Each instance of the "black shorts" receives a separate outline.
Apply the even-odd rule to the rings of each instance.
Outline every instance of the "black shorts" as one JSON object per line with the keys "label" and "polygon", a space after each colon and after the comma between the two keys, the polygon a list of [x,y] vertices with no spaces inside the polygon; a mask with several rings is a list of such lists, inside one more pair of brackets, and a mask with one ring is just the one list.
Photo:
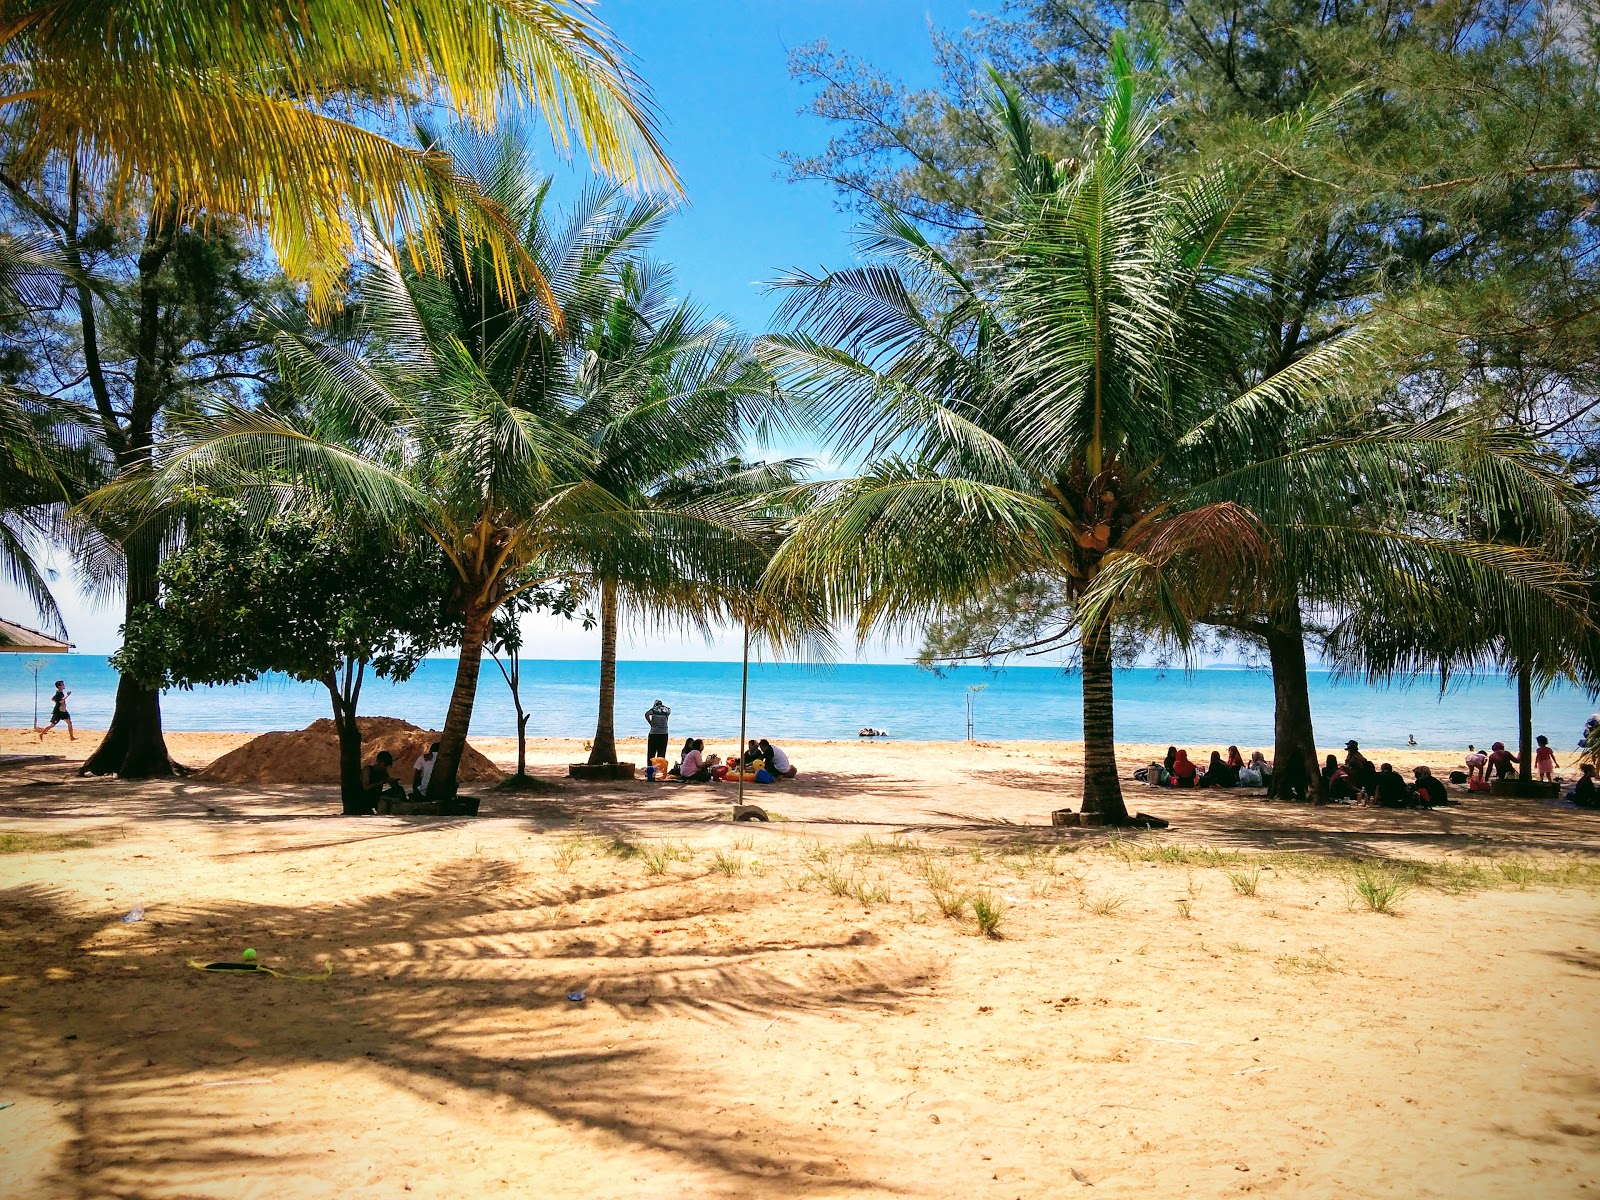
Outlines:
{"label": "black shorts", "polygon": [[51,723],[58,723],[64,720],[70,720],[70,713],[64,708],[59,708],[52,711]]}

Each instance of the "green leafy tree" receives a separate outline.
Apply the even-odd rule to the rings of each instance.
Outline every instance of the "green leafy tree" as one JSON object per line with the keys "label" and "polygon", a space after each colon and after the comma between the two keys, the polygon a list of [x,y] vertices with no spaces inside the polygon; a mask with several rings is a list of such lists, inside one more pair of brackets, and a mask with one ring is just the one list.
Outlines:
{"label": "green leafy tree", "polygon": [[435,548],[422,543],[398,547],[373,526],[304,508],[260,522],[234,503],[201,502],[181,549],[165,558],[159,571],[159,600],[136,608],[126,628],[124,646],[112,659],[114,666],[152,689],[251,682],[272,671],[326,687],[340,744],[341,794],[347,806],[361,800],[362,737],[356,716],[367,673],[398,682],[409,678],[424,655],[447,641],[455,626],[446,607],[442,558]]}
{"label": "green leafy tree", "polygon": [[578,327],[600,281],[657,226],[665,210],[659,200],[622,198],[615,189],[595,189],[565,226],[557,225],[548,207],[548,181],[534,177],[519,141],[468,142],[458,156],[523,236],[522,249],[550,284],[508,293],[493,286],[494,246],[447,217],[437,239],[447,252],[438,271],[403,254],[382,253],[358,278],[355,311],[341,335],[285,325],[277,336],[278,362],[299,401],[297,412],[219,410],[188,422],[155,474],[121,490],[122,499],[152,513],[195,482],[226,488],[288,487],[334,508],[360,513],[405,537],[437,545],[448,567],[460,655],[430,792],[451,797],[473,710],[484,645],[496,612],[517,595],[569,574],[568,563],[634,527],[630,510],[588,477],[591,448],[569,428],[574,386],[561,340]]}
{"label": "green leafy tree", "polygon": [[[829,180],[853,204],[888,204],[945,241],[958,259],[982,260],[987,212],[1004,186],[1005,130],[985,118],[978,94],[985,63],[997,64],[1040,113],[1034,142],[1054,154],[1067,153],[1098,100],[1099,61],[1119,29],[1154,29],[1170,103],[1166,130],[1151,151],[1163,163],[1283,161],[1278,241],[1259,265],[1254,337],[1237,348],[1238,385],[1282,371],[1375,311],[1388,311],[1407,334],[1409,357],[1387,357],[1372,377],[1346,381],[1378,402],[1377,420],[1405,424],[1461,412],[1539,439],[1583,468],[1591,461],[1600,267],[1588,172],[1597,163],[1595,25],[1574,5],[1473,0],[1463,4],[1308,4],[1295,1],[1023,0],[958,37],[934,35],[944,78],[937,89],[911,93],[866,64],[817,46],[796,53],[794,71],[818,86],[812,110],[838,131],[822,155],[790,161],[795,177]],[[1387,596],[1389,623],[1406,616],[1407,574],[1375,561],[1376,578],[1329,577],[1319,567],[1344,560],[1309,537],[1285,537],[1273,557],[1270,583],[1248,606],[1226,605],[1209,615],[1216,627],[1265,652],[1274,670],[1277,758],[1313,747],[1306,642],[1334,654],[1330,641],[1357,596],[1373,617]],[[1043,635],[1037,598],[1020,592],[1015,613],[1002,612],[996,599],[942,621],[926,649],[931,653],[977,654],[1010,625],[1017,643]],[[1284,154],[1269,123],[1336,99],[1338,134]],[[1419,561],[1411,574],[1457,578],[1457,571]],[[1266,457],[1293,449],[1288,441],[1256,448]],[[1559,553],[1559,520],[1542,547]],[[1333,421],[1323,423],[1323,436],[1349,435]],[[1555,623],[1570,627],[1573,615],[1557,605]]]}
{"label": "green leafy tree", "polygon": [[[1195,622],[1225,604],[1260,605],[1260,570],[1288,531],[1299,530],[1333,553],[1327,571],[1378,558],[1402,575],[1425,568],[1409,550],[1428,541],[1404,526],[1405,496],[1416,479],[1457,459],[1474,431],[1458,422],[1341,436],[1327,428],[1330,405],[1345,407],[1338,384],[1375,349],[1364,329],[1327,338],[1282,369],[1241,381],[1236,369],[1254,334],[1263,260],[1274,245],[1276,177],[1259,165],[1174,174],[1155,169],[1158,115],[1122,40],[1116,42],[1099,132],[1076,160],[1060,163],[1038,152],[1018,97],[1002,89],[995,108],[1012,144],[1008,203],[983,231],[991,265],[976,282],[906,219],[888,212],[872,234],[881,261],[862,268],[790,279],[788,311],[807,332],[771,339],[767,355],[788,389],[805,398],[847,452],[876,461],[864,476],[823,485],[773,566],[827,588],[837,611],[856,611],[863,632],[876,623],[911,625],[1030,578],[1057,589],[1076,635],[1084,684],[1084,811],[1126,821],[1114,758],[1112,644],[1117,622],[1189,645]],[[1550,518],[1551,498],[1510,445],[1476,450],[1500,463],[1473,498],[1485,507],[1524,504]],[[1560,572],[1537,560],[1485,570],[1478,547],[1431,562],[1480,587],[1518,594],[1560,582]],[[1370,530],[1348,519],[1354,491],[1390,520]]]}
{"label": "green leafy tree", "polygon": [[[150,214],[113,222],[88,210],[77,173],[31,183],[0,173],[0,196],[10,221],[62,265],[61,282],[50,303],[30,306],[17,336],[28,360],[19,384],[57,409],[68,408],[96,451],[97,476],[148,469],[165,423],[173,414],[208,400],[245,401],[270,384],[272,374],[256,308],[290,301],[280,274],[247,248],[236,230],[221,225],[203,229]],[[57,525],[52,533],[69,544],[90,587],[123,598],[124,616],[154,599],[161,547],[168,532],[152,521],[132,530],[113,512],[100,511],[92,518]],[[162,733],[158,692],[119,678],[116,705],[107,735],[85,764],[84,771],[132,778],[170,774],[172,767]]]}

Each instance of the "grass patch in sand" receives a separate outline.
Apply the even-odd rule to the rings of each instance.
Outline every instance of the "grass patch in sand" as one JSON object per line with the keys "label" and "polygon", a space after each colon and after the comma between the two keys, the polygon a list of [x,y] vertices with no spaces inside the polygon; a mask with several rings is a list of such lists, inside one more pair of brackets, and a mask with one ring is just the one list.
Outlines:
{"label": "grass patch in sand", "polygon": [[664,841],[645,842],[637,848],[638,856],[644,864],[649,875],[664,875],[674,861],[691,861],[694,856],[686,845],[676,844]]}
{"label": "grass patch in sand", "polygon": [[1121,909],[1126,902],[1125,898],[1121,896],[1111,896],[1092,898],[1085,896],[1080,904],[1086,911],[1099,916],[1111,916]]}
{"label": "grass patch in sand", "polygon": [[981,935],[998,940],[1003,936],[1000,932],[1000,927],[1004,919],[1006,908],[1003,902],[985,889],[970,894],[968,898],[977,930]]}
{"label": "grass patch in sand", "polygon": [[730,877],[741,875],[745,869],[745,862],[736,854],[729,854],[720,850],[715,853],[711,868],[716,872],[725,876]]}
{"label": "grass patch in sand", "polygon": [[888,903],[892,898],[891,890],[888,884],[880,879],[869,881],[857,875],[852,879],[846,894],[868,907],[880,903]]}
{"label": "grass patch in sand", "polygon": [[930,859],[921,864],[920,872],[941,915],[947,918],[960,918],[965,912],[969,899],[967,894],[958,889],[948,868]]}
{"label": "grass patch in sand", "polygon": [[558,871],[566,873],[574,863],[599,851],[604,844],[587,835],[577,834],[560,838],[551,854]]}
{"label": "grass patch in sand", "polygon": [[1244,851],[1112,837],[1096,848],[1130,865],[1148,864],[1224,870],[1240,895],[1257,894],[1247,889],[1252,878],[1259,882],[1259,872],[1269,869],[1301,878],[1333,877],[1355,888],[1363,878],[1385,873],[1402,883],[1402,890],[1422,888],[1455,893],[1510,886],[1521,889],[1536,886],[1600,889],[1600,862],[1583,860],[1485,859],[1447,859],[1429,860],[1389,859],[1370,856],[1288,852],[1249,853]]}
{"label": "grass patch in sand", "polygon": [[1399,872],[1363,866],[1355,869],[1348,883],[1351,895],[1350,908],[1354,908],[1357,901],[1363,902],[1371,911],[1388,915],[1397,915],[1396,903],[1411,889],[1411,884]]}
{"label": "grass patch in sand", "polygon": [[1342,969],[1328,957],[1325,950],[1321,948],[1313,948],[1312,952],[1305,956],[1281,956],[1275,962],[1275,968],[1283,974],[1302,975],[1312,975],[1328,973],[1342,973]]}
{"label": "grass patch in sand", "polygon": [[93,839],[79,835],[51,834],[39,834],[16,832],[0,832],[0,854],[48,852],[92,847],[95,843]]}
{"label": "grass patch in sand", "polygon": [[1231,871],[1226,874],[1237,895],[1249,897],[1255,897],[1258,893],[1261,871],[1260,867],[1253,867],[1246,871]]}
{"label": "grass patch in sand", "polygon": [[902,835],[897,835],[887,840],[875,837],[869,833],[863,835],[846,848],[857,856],[875,856],[898,857],[910,854],[922,853],[922,848]]}

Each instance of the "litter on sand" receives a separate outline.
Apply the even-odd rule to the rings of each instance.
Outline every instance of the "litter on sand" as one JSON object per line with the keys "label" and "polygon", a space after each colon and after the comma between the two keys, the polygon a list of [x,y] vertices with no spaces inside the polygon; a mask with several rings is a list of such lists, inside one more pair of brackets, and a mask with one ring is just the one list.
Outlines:
{"label": "litter on sand", "polygon": [[1148,1040],[1167,1043],[1190,1045],[1198,1045],[1199,1043],[1193,1040],[1158,1036],[1152,1035],[1141,1035],[1144,1040]]}
{"label": "litter on sand", "polygon": [[330,958],[324,965],[323,973],[310,975],[293,975],[280,972],[254,961],[244,962],[216,962],[207,964],[188,959],[188,965],[197,970],[220,973],[227,972],[242,972],[268,976],[279,979],[294,981],[315,981],[328,979],[333,974],[333,964]]}
{"label": "litter on sand", "polygon": [[567,992],[567,1000],[575,1002],[582,1002],[585,998],[586,992],[576,990]]}

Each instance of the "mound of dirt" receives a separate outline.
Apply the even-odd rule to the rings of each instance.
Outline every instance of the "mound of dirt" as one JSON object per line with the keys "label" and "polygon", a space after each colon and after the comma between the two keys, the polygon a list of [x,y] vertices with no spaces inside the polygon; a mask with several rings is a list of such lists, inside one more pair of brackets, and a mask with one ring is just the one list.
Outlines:
{"label": "mound of dirt", "polygon": [[[211,763],[197,775],[201,780],[240,784],[339,784],[339,747],[337,731],[331,718],[322,718],[302,730],[265,733]],[[396,718],[380,717],[357,718],[363,738],[362,761],[369,764],[379,751],[388,751],[394,758],[393,774],[409,788],[414,763],[440,735]],[[468,744],[464,751],[458,774],[461,783],[498,782],[503,774],[488,758]]]}

